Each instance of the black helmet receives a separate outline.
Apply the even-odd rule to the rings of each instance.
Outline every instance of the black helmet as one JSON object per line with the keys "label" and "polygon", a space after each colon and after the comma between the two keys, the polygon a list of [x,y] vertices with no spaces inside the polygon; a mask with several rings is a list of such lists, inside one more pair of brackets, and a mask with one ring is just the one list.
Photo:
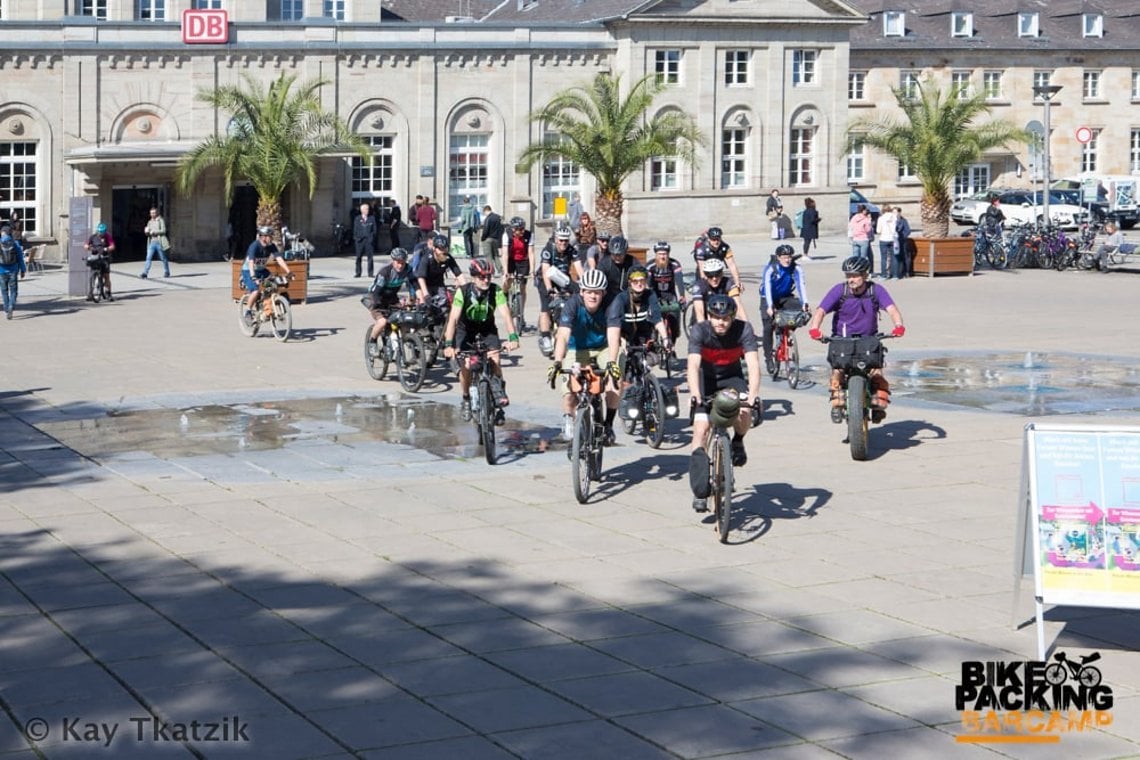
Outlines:
{"label": "black helmet", "polygon": [[842,267],[842,271],[846,274],[869,274],[871,267],[870,260],[859,256],[851,256],[844,260]]}
{"label": "black helmet", "polygon": [[609,242],[612,236],[611,232],[604,230],[598,230],[596,234],[596,240],[601,241]]}
{"label": "black helmet", "polygon": [[260,236],[266,236],[264,235],[272,236],[273,232],[273,228],[270,226],[260,226],[257,230],[257,234]]}
{"label": "black helmet", "polygon": [[661,240],[655,244],[653,249],[655,253],[658,252],[663,251],[667,253],[671,252],[671,246],[667,241]]}
{"label": "black helmet", "polygon": [[509,221],[509,226],[513,228],[520,229],[525,229],[525,220],[518,216],[513,216]]}
{"label": "black helmet", "polygon": [[782,244],[776,248],[775,253],[776,257],[785,255],[790,256],[794,256],[795,254],[793,247],[787,244]]}
{"label": "black helmet", "polygon": [[735,317],[737,310],[737,306],[734,299],[724,294],[714,294],[708,300],[706,306],[706,311],[710,316],[725,317]]}
{"label": "black helmet", "polygon": [[609,242],[609,251],[611,255],[616,256],[623,255],[628,252],[628,243],[625,237],[620,235],[612,237]]}
{"label": "black helmet", "polygon": [[407,261],[409,255],[406,249],[399,247],[392,249],[390,256],[392,261]]}
{"label": "black helmet", "polygon": [[433,246],[438,249],[442,249],[446,251],[449,247],[449,241],[446,235],[436,233],[432,238],[431,242]]}
{"label": "black helmet", "polygon": [[706,237],[710,239],[719,239],[722,237],[723,233],[721,228],[717,226],[709,227],[706,233]]}

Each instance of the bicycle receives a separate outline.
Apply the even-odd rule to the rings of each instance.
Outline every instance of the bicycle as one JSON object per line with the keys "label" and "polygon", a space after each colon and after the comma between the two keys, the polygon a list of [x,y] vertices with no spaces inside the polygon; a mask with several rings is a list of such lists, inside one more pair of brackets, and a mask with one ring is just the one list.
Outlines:
{"label": "bicycle", "polygon": [[659,448],[664,438],[665,420],[678,414],[675,391],[665,388],[652,371],[652,366],[658,363],[662,355],[667,356],[664,347],[654,343],[643,345],[627,345],[625,354],[626,358],[623,378],[632,384],[623,389],[623,402],[620,415],[623,428],[627,434],[633,435],[640,424],[642,431],[649,446],[655,449]]}
{"label": "bicycle", "polygon": [[801,371],[798,343],[795,337],[795,330],[807,324],[811,316],[800,308],[796,310],[779,310],[773,316],[773,324],[779,340],[774,347],[771,375],[774,382],[780,377],[781,368],[791,389],[796,389],[800,383]]}
{"label": "bicycle", "polygon": [[239,301],[239,329],[248,337],[255,337],[259,332],[262,324],[269,322],[277,341],[286,342],[290,336],[292,328],[292,320],[291,307],[286,292],[288,278],[278,275],[263,277],[258,280],[258,290],[251,304],[247,306],[243,299]]}
{"label": "bicycle", "polygon": [[[390,364],[397,359],[400,349],[400,325],[391,320],[389,311],[387,324],[378,339],[374,341],[371,336],[373,325],[367,325],[364,336],[364,362],[369,375],[375,380],[381,381],[385,378]],[[372,303],[371,296],[364,296],[360,299],[364,306],[371,311]],[[407,308],[407,300],[401,300],[397,308]]]}
{"label": "bicycle", "polygon": [[[732,498],[734,490],[734,471],[732,462],[731,439],[728,432],[733,426],[742,399],[739,393],[726,388],[717,394],[729,408],[723,413],[722,424],[716,424],[713,414],[709,414],[709,426],[702,445],[707,454],[709,462],[709,493],[708,498],[712,499],[712,509],[720,542],[727,543],[731,525]],[[708,403],[709,408],[717,401],[711,398]],[[731,404],[735,404],[735,411],[731,411]],[[692,414],[697,407],[692,406]]]}
{"label": "bicycle", "polygon": [[517,331],[521,335],[525,329],[525,320],[523,312],[523,305],[522,296],[528,276],[514,271],[507,278],[504,284],[507,297],[508,307]]}
{"label": "bicycle", "polygon": [[851,456],[855,461],[864,461],[867,455],[869,423],[882,420],[872,413],[872,387],[869,373],[874,369],[881,369],[886,350],[881,341],[895,337],[881,333],[876,335],[851,337],[821,337],[821,342],[829,345],[828,362],[831,367],[842,371],[841,388],[845,395],[845,402],[839,422],[846,422]]}
{"label": "bicycle", "polygon": [[97,303],[101,300],[111,300],[111,292],[109,284],[110,258],[104,251],[98,251],[86,256],[86,264],[89,270],[87,299]]}
{"label": "bicycle", "polygon": [[1090,655],[1082,655],[1079,663],[1068,660],[1065,652],[1058,652],[1053,657],[1059,662],[1048,665],[1045,669],[1043,674],[1046,682],[1052,685],[1062,685],[1069,677],[1086,687],[1091,688],[1101,684],[1102,674],[1099,669],[1087,663],[1098,661],[1101,657],[1100,652],[1095,652]]}
{"label": "bicycle", "polygon": [[1002,238],[1002,233],[1000,227],[988,229],[980,225],[974,230],[974,269],[976,270],[985,265],[994,270],[1006,269],[1008,265],[1008,254]]}
{"label": "bicycle", "polygon": [[491,364],[487,357],[488,349],[481,336],[477,336],[472,349],[458,353],[456,357],[457,368],[465,365],[472,375],[471,411],[478,438],[484,450],[485,459],[490,466],[496,464],[496,435],[495,428],[503,423],[503,413],[497,401],[502,392],[501,379],[493,373]]}
{"label": "bicycle", "polygon": [[290,231],[288,227],[282,227],[282,238],[285,249],[281,255],[286,261],[299,260],[309,260],[311,255],[312,250],[309,244],[301,233],[294,233]]}
{"label": "bicycle", "polygon": [[[684,308],[680,302],[674,298],[663,299],[659,298],[659,304],[663,319],[665,321],[670,347],[675,346],[678,338],[677,332],[681,329],[679,325],[684,318]],[[665,345],[655,344],[660,354],[660,362],[667,378],[672,378],[674,369],[672,364],[678,360],[673,349],[666,350]],[[675,321],[678,325],[677,329],[673,328],[674,321],[669,319],[667,315],[673,315]]]}
{"label": "bicycle", "polygon": [[424,382],[426,371],[431,362],[430,349],[424,345],[425,337],[431,339],[431,316],[428,310],[421,306],[397,308],[391,311],[388,316],[390,334],[387,342],[392,357],[396,363],[398,379],[404,390],[413,393],[418,391]]}
{"label": "bicycle", "polygon": [[605,412],[604,395],[606,376],[603,371],[594,365],[581,366],[576,364],[569,368],[560,369],[558,374],[568,375],[570,380],[570,391],[575,394],[577,404],[574,418],[571,445],[568,452],[571,462],[572,481],[575,497],[579,503],[585,504],[589,497],[591,482],[601,480],[605,433]]}

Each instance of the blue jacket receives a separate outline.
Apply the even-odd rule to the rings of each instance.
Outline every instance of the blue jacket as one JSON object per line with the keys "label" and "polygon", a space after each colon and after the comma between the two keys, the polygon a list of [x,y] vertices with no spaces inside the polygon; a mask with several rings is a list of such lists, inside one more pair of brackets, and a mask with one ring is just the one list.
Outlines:
{"label": "blue jacket", "polygon": [[15,257],[12,263],[5,265],[0,257],[0,273],[9,274],[19,273],[21,275],[26,274],[26,266],[24,252],[21,246],[15,239],[9,237],[3,241],[4,245],[12,244],[15,252]]}

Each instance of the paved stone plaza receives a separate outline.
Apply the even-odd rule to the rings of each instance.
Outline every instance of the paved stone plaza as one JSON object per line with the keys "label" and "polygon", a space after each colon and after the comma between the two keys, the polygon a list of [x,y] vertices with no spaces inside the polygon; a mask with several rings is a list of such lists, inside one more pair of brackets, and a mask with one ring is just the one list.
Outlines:
{"label": "paved stone plaza", "polygon": [[[1140,757],[1140,614],[1109,609],[1057,608],[1048,614],[1047,641],[1073,658],[1094,652],[1115,698],[1111,725],[1046,744],[967,745],[953,699],[964,661],[1035,659],[1032,601],[1029,581],[1014,608],[1013,552],[1023,429],[1029,420],[1137,424],[1135,412],[1083,413],[1034,419],[911,395],[903,368],[930,357],[1057,355],[1115,362],[1122,389],[1109,406],[1134,396],[1140,353],[1131,328],[1138,273],[1024,272],[902,281],[889,286],[907,319],[907,336],[890,344],[895,400],[885,423],[872,428],[870,461],[854,463],[827,413],[820,345],[805,345],[809,388],[765,382],[766,422],[748,438],[750,462],[738,472],[736,527],[727,546],[689,505],[686,430],[674,421],[661,452],[620,433],[597,496],[584,506],[574,501],[564,446],[550,444],[560,416],[532,335],[507,373],[513,446],[495,468],[485,463],[453,409],[459,391],[435,370],[417,401],[365,375],[360,346],[366,317],[348,258],[313,260],[309,302],[295,308],[296,337],[285,344],[239,334],[226,263],[174,265],[173,278],[139,280],[137,262],[114,267],[116,303],[95,305],[67,298],[64,272],[33,273],[22,284],[15,320],[0,323],[0,707],[0,758],[243,757],[270,758],[846,758],[919,757],[1109,758]],[[845,242],[832,238],[806,267],[812,301],[838,280]],[[754,278],[772,243],[734,240],[742,269]]]}

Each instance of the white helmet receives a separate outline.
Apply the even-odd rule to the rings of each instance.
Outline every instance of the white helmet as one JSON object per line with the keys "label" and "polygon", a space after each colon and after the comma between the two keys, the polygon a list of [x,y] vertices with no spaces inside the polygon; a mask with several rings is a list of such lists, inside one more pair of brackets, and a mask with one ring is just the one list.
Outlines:
{"label": "white helmet", "polygon": [[605,274],[601,271],[597,269],[587,269],[583,274],[580,281],[580,288],[583,290],[603,290],[607,289],[607,280]]}
{"label": "white helmet", "polygon": [[724,271],[725,267],[724,262],[717,258],[710,258],[704,260],[702,264],[702,270],[706,275],[720,273]]}

